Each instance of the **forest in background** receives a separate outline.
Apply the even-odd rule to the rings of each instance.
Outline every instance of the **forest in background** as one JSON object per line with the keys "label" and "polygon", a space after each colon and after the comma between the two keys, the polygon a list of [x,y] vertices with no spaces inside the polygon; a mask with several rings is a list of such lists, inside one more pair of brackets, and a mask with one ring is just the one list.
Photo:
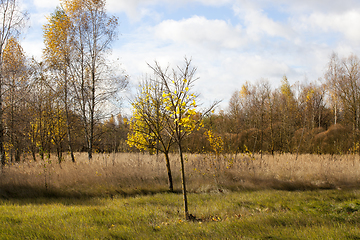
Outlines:
{"label": "forest in background", "polygon": [[[46,154],[57,153],[59,163],[63,158],[62,154],[67,151],[75,162],[73,152],[87,152],[90,161],[93,152],[132,152],[140,150],[128,145],[128,136],[131,131],[132,116],[125,116],[109,110],[121,103],[121,94],[127,87],[128,77],[118,65],[106,60],[111,52],[111,44],[116,38],[118,21],[116,17],[107,15],[104,1],[91,1],[63,0],[61,7],[55,9],[44,26],[44,46],[42,62],[27,58],[18,39],[28,19],[27,13],[20,11],[15,0],[1,1],[2,29],[0,39],[0,151],[2,166],[7,163],[20,161],[30,155],[34,161],[39,156],[43,159]],[[264,154],[285,153],[295,153],[338,154],[359,152],[360,84],[360,60],[355,54],[341,59],[334,53],[329,59],[327,70],[320,80],[299,82],[291,85],[285,75],[281,84],[277,89],[264,79],[243,84],[231,97],[228,108],[203,116],[203,127],[194,129],[183,143],[183,151],[190,153],[204,153],[214,151],[210,141],[209,129],[220,143],[222,153],[242,153],[247,152]],[[172,146],[170,152],[178,150]]]}

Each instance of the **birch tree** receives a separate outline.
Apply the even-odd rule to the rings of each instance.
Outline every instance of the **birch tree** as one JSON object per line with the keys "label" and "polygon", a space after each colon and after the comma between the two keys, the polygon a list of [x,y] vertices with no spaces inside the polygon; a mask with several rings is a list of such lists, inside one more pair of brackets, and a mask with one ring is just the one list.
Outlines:
{"label": "birch tree", "polygon": [[109,55],[111,48],[111,43],[117,38],[117,33],[118,19],[114,16],[109,17],[106,12],[104,0],[63,0],[62,3],[65,13],[71,21],[71,33],[73,37],[71,44],[73,45],[75,58],[72,59],[72,68],[73,85],[77,108],[81,116],[85,135],[89,160],[92,159],[92,155],[95,138],[95,126],[99,120],[103,117],[104,109],[110,105],[110,99],[115,99],[118,93],[125,88],[127,84],[127,80],[126,76],[113,69],[111,65],[106,59]]}
{"label": "birch tree", "polygon": [[[53,14],[48,19],[48,23],[44,25],[44,44],[45,42],[44,57],[46,62],[53,71],[53,76],[56,80],[57,89],[53,89],[57,91],[64,106],[68,149],[70,153],[72,161],[75,162],[75,158],[73,153],[71,129],[72,125],[70,119],[70,113],[71,91],[70,87],[71,87],[70,71],[73,51],[71,32],[71,22],[69,18],[61,8],[57,8]],[[59,144],[57,144],[59,163],[61,158],[59,151]],[[59,143],[59,141],[55,141],[53,142]],[[59,135],[55,138],[58,139]]]}

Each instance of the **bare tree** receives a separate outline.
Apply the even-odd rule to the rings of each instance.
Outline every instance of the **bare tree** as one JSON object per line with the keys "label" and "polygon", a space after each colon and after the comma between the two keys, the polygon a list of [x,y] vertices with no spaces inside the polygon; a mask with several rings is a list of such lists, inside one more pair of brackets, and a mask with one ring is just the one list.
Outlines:
{"label": "bare tree", "polygon": [[329,87],[331,91],[335,94],[336,98],[340,100],[344,109],[347,119],[351,123],[353,131],[353,140],[355,146],[356,140],[355,133],[359,130],[360,124],[360,61],[358,57],[354,55],[351,55],[347,58],[345,58],[340,61],[335,53],[333,54],[328,65],[328,69],[325,75]]}

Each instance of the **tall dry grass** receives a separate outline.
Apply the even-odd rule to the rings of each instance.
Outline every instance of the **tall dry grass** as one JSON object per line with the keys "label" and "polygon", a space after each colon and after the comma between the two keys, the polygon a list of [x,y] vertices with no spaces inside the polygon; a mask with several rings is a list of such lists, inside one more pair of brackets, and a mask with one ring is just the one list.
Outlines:
{"label": "tall dry grass", "polygon": [[[168,187],[167,175],[164,157],[139,153],[94,154],[93,160],[89,162],[85,153],[77,153],[75,156],[77,161],[74,165],[68,156],[65,156],[65,161],[59,166],[54,155],[44,161],[32,162],[28,160],[24,162],[6,165],[0,172],[0,197],[6,198],[19,197],[33,197],[50,196],[57,197],[112,196],[118,194],[127,195],[167,191]],[[189,192],[220,192],[247,189],[264,189],[268,188],[290,190],[300,190],[322,188],[360,188],[360,155],[301,155],[296,159],[296,155],[286,154],[256,156],[244,155],[222,155],[217,157],[209,154],[186,154],[186,177]],[[180,167],[177,155],[171,155],[170,157],[175,189],[180,190]]]}

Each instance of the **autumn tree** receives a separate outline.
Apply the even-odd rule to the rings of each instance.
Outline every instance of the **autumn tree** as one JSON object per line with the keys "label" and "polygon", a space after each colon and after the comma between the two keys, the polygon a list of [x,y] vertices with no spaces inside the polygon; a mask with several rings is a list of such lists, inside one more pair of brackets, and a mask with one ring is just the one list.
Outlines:
{"label": "autumn tree", "polygon": [[211,112],[218,103],[217,101],[207,109],[201,112],[197,111],[198,105],[197,101],[199,95],[192,92],[194,83],[197,79],[195,75],[197,68],[191,65],[191,60],[185,59],[185,63],[183,67],[179,66],[175,69],[170,69],[169,67],[163,68],[155,60],[155,64],[148,66],[154,71],[155,79],[163,88],[163,100],[165,108],[165,113],[168,118],[166,126],[166,131],[176,143],[178,149],[181,168],[182,189],[184,205],[184,213],[187,220],[194,218],[188,211],[187,192],[186,187],[183,144],[184,139],[192,133],[195,129],[201,125],[203,117]]}
{"label": "autumn tree", "polygon": [[6,162],[4,147],[4,128],[3,115],[4,77],[4,51],[9,41],[13,37],[17,37],[25,25],[28,18],[26,12],[21,11],[17,0],[0,0],[0,160],[3,166]]}
{"label": "autumn tree", "polygon": [[285,75],[282,80],[280,88],[279,87],[280,93],[280,111],[281,117],[280,121],[281,123],[280,140],[281,148],[286,150],[286,152],[291,152],[291,143],[292,137],[296,129],[297,123],[300,120],[297,115],[298,113],[298,103],[296,100],[295,95],[289,82]]}
{"label": "autumn tree", "polygon": [[16,39],[12,37],[8,41],[3,53],[3,81],[4,89],[3,87],[4,107],[4,122],[6,126],[6,134],[8,138],[7,144],[7,150],[9,153],[10,161],[20,161],[20,155],[24,148],[23,137],[26,133],[26,117],[25,115],[26,111],[27,93],[29,88],[29,84],[28,80],[29,74],[26,57],[22,48]]}
{"label": "autumn tree", "polygon": [[164,91],[165,91],[164,84],[153,79],[148,79],[146,77],[140,85],[138,92],[135,98],[132,102],[133,116],[130,122],[130,130],[127,141],[130,147],[134,146],[139,149],[147,150],[151,152],[158,151],[162,152],[165,156],[165,160],[168,176],[169,186],[169,190],[173,192],[173,186],[172,175],[169,156],[170,148],[175,141],[174,136],[175,132],[168,132],[167,125],[170,120],[170,117],[166,108],[165,100],[167,96]]}
{"label": "autumn tree", "polygon": [[53,72],[53,77],[56,81],[55,91],[61,96],[59,100],[63,102],[64,106],[67,138],[68,146],[72,161],[75,162],[75,158],[73,153],[71,127],[72,128],[70,117],[71,89],[71,72],[73,52],[71,29],[71,22],[68,16],[66,15],[64,10],[57,8],[53,14],[48,19],[48,23],[44,25],[44,38],[45,48],[43,52],[44,54],[44,58],[49,67]]}
{"label": "autumn tree", "polygon": [[111,64],[108,63],[107,58],[111,49],[111,43],[117,38],[117,33],[118,19],[114,16],[109,17],[106,12],[104,0],[63,0],[62,3],[65,13],[71,23],[71,34],[73,38],[71,42],[74,49],[72,61],[73,69],[72,73],[75,98],[77,107],[82,118],[83,127],[86,141],[89,161],[92,157],[93,148],[95,139],[95,126],[99,120],[103,117],[103,109],[111,105],[110,99],[115,100],[116,95],[127,86],[127,80],[125,76],[117,70],[113,69]]}

